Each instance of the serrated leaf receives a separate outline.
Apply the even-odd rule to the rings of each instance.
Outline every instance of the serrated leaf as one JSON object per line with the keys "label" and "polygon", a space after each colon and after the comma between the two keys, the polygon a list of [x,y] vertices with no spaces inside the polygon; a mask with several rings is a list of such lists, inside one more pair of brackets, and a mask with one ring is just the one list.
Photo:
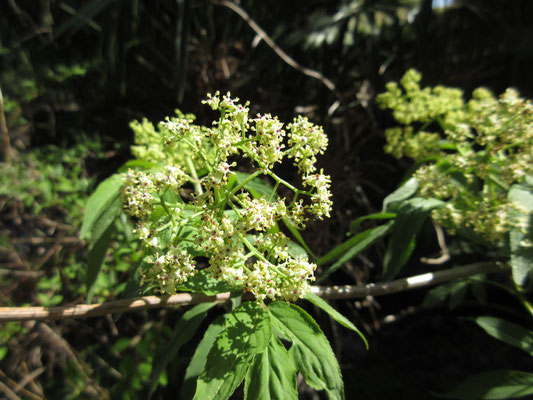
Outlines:
{"label": "serrated leaf", "polygon": [[178,352],[182,346],[192,338],[209,310],[217,304],[215,303],[203,303],[195,306],[183,314],[174,329],[173,335],[167,344],[159,350],[154,359],[150,376],[151,385],[149,398],[153,393],[159,381],[160,376],[163,371],[172,358],[176,357]]}
{"label": "serrated leaf", "polygon": [[382,212],[386,212],[391,204],[398,202],[403,201],[409,198],[415,194],[418,189],[419,184],[415,178],[411,178],[407,181],[392,193],[390,194],[384,199]]}
{"label": "serrated leaf", "polygon": [[244,378],[255,355],[265,350],[271,338],[271,326],[269,315],[263,307],[255,302],[246,302],[231,312],[224,321],[224,329],[217,337],[207,359],[206,368],[198,380],[194,399],[201,400],[210,400],[214,399],[221,400],[228,399]]}
{"label": "serrated leaf", "polygon": [[120,175],[115,174],[100,183],[93,194],[88,199],[85,209],[85,213],[80,233],[80,239],[85,239],[92,229],[95,222],[114,200],[119,193],[122,184]]}
{"label": "serrated leaf", "polygon": [[450,392],[442,394],[438,394],[439,397],[468,400],[475,399],[511,399],[518,398],[533,394],[533,374],[526,372],[510,370],[495,370],[478,374],[470,377]]}
{"label": "serrated leaf", "polygon": [[266,350],[256,355],[246,377],[244,390],[245,400],[293,399],[298,400],[297,383],[297,372],[294,362],[281,342],[277,337],[273,335]]}
{"label": "serrated leaf", "polygon": [[317,390],[325,390],[331,400],[344,399],[344,391],[341,370],[328,340],[312,317],[298,306],[281,301],[277,301],[270,304],[268,309],[272,317],[272,324],[277,336],[287,337],[292,343],[289,353],[295,362],[297,368],[302,374],[309,385]]}
{"label": "serrated leaf", "polygon": [[196,389],[196,382],[204,370],[207,361],[207,357],[213,346],[217,337],[224,329],[224,320],[227,314],[220,316],[211,323],[207,329],[202,339],[198,345],[186,371],[182,387],[180,391],[180,398],[187,399],[192,398]]}
{"label": "serrated leaf", "polygon": [[366,338],[360,330],[349,320],[343,315],[330,305],[323,299],[315,294],[310,292],[304,298],[309,301],[316,306],[320,308],[333,318],[337,322],[343,326],[347,328],[356,332],[360,336],[364,343],[367,351],[369,347],[368,342]]}
{"label": "serrated leaf", "polygon": [[349,239],[349,240],[338,246],[317,261],[317,265],[322,265],[337,257],[341,256],[337,261],[325,270],[317,281],[318,284],[348,261],[372,245],[378,240],[389,232],[393,223],[392,221],[387,224],[366,230]]}
{"label": "serrated leaf", "polygon": [[405,265],[414,249],[416,236],[422,225],[428,216],[430,211],[444,205],[442,201],[435,199],[413,198],[402,202],[397,211],[397,216],[394,223],[384,259],[383,274],[383,279],[387,280],[393,278],[401,269]]}
{"label": "serrated leaf", "polygon": [[484,329],[486,333],[508,344],[516,347],[533,356],[533,331],[524,328],[518,325],[496,317],[479,317],[474,320],[480,327]]}

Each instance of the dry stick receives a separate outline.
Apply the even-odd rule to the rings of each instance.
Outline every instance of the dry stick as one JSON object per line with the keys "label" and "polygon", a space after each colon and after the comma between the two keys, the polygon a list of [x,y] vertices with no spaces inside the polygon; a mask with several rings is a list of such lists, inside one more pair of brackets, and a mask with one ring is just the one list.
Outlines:
{"label": "dry stick", "polygon": [[340,99],[341,98],[340,94],[336,88],[334,83],[319,72],[303,66],[293,59],[278,46],[275,43],[261,27],[249,16],[245,10],[233,2],[225,0],[212,0],[214,4],[227,7],[240,16],[243,20],[247,22],[251,29],[255,31],[258,36],[286,63],[293,68],[308,76],[318,80],[323,84]]}
{"label": "dry stick", "polygon": [[12,153],[5,115],[4,108],[4,104],[1,87],[0,88],[0,141],[2,149],[0,156],[0,161],[3,161],[7,163],[11,161],[12,157]]}
{"label": "dry stick", "polygon": [[[154,296],[148,296],[137,298],[118,300],[97,304],[82,304],[74,306],[40,307],[0,307],[0,321],[49,320],[71,319],[101,316],[107,314],[172,306],[181,306],[210,302],[222,303],[230,298],[230,293],[224,293],[213,296],[209,296],[202,294],[181,293],[176,295],[158,297]],[[509,267],[505,263],[491,262],[484,262],[437,272],[424,274],[411,277],[383,283],[350,286],[352,285],[327,287],[319,286],[312,287],[312,292],[323,298],[330,299],[337,299],[360,298],[394,293],[459,279],[478,274],[497,273],[509,271]],[[245,293],[245,300],[252,299],[251,293]]]}
{"label": "dry stick", "polygon": [[312,291],[318,296],[329,299],[340,299],[363,298],[369,296],[376,296],[401,292],[421,287],[433,285],[464,278],[477,274],[498,273],[510,271],[510,267],[505,263],[493,262],[482,262],[461,267],[457,267],[446,270],[418,275],[410,277],[382,283],[352,286],[353,285],[325,287],[312,287]]}

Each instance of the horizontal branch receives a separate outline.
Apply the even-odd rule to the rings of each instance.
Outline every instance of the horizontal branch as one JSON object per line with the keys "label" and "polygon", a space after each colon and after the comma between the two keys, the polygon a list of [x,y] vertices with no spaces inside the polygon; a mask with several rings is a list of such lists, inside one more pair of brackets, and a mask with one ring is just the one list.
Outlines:
{"label": "horizontal branch", "polygon": [[435,272],[423,274],[401,279],[375,284],[335,286],[327,287],[317,286],[312,288],[313,293],[321,297],[329,299],[339,299],[362,298],[369,296],[377,296],[395,293],[456,280],[479,274],[508,272],[510,269],[508,265],[504,263],[494,262],[482,262]]}
{"label": "horizontal branch", "polygon": [[[122,312],[143,310],[155,308],[190,305],[208,302],[222,303],[230,299],[230,293],[224,293],[213,296],[191,293],[181,293],[169,296],[147,296],[129,299],[117,300],[96,304],[81,304],[74,306],[36,307],[0,307],[0,321],[51,320],[71,319],[93,317]],[[424,274],[382,283],[359,285],[333,286],[329,287],[319,286],[312,287],[312,291],[320,297],[328,299],[337,299],[360,298],[368,296],[376,296],[404,291],[421,287],[428,286],[459,279],[478,274],[499,273],[508,271],[509,267],[504,263],[487,262],[472,264],[467,266],[452,268],[447,270]],[[252,299],[251,295],[247,292],[245,299]]]}

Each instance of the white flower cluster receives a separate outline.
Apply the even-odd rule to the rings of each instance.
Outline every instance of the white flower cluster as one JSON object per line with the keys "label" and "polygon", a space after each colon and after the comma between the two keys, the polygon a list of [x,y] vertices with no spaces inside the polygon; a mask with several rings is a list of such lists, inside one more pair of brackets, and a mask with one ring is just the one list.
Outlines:
{"label": "white flower cluster", "polygon": [[176,247],[172,246],[167,249],[165,254],[161,255],[157,252],[152,256],[148,257],[144,260],[152,266],[143,276],[143,281],[150,282],[157,282],[160,287],[156,289],[162,292],[170,293],[174,292],[177,285],[185,282],[188,278],[196,273],[196,263],[189,253]]}
{"label": "white flower cluster", "polygon": [[[165,293],[172,293],[196,271],[196,256],[207,257],[209,265],[207,269],[211,276],[253,293],[258,300],[282,298],[292,302],[308,292],[316,267],[303,254],[291,255],[288,237],[279,232],[278,225],[281,221],[289,221],[298,227],[304,227],[307,220],[312,217],[322,219],[329,216],[331,209],[330,177],[316,167],[317,156],[325,151],[328,140],[321,127],[314,125],[305,118],[299,117],[285,129],[284,124],[270,114],[249,118],[249,104],[240,104],[238,99],[232,99],[229,93],[221,98],[218,92],[213,96],[209,94],[204,103],[221,113],[220,119],[209,128],[194,126],[192,117],[168,119],[161,125],[161,136],[158,140],[152,127],[148,134],[140,132],[143,140],[135,140],[150,149],[152,140],[165,144],[158,147],[158,161],[168,160],[164,169],[141,172],[130,170],[123,178],[123,195],[127,212],[139,219],[138,233],[151,255],[145,259],[150,267],[143,275],[143,282]],[[302,178],[300,188],[278,177],[272,170],[274,165],[282,162],[284,158],[292,159]],[[270,195],[253,198],[247,190],[247,183],[263,174],[276,183]],[[237,162],[248,158],[255,170],[243,180],[242,173],[236,174]],[[277,198],[276,189],[281,185],[292,191],[292,199]],[[139,143],[136,147],[137,154],[156,154],[143,148]],[[183,157],[174,156],[177,151],[183,153]]]}

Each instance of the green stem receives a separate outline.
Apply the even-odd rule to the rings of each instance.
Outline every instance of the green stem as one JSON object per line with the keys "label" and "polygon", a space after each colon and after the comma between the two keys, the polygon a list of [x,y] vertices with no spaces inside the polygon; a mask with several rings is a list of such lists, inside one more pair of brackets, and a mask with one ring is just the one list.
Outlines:
{"label": "green stem", "polygon": [[195,190],[198,194],[202,194],[203,192],[196,170],[192,161],[190,157],[186,157],[186,162],[192,176],[192,182],[195,188]]}
{"label": "green stem", "polygon": [[277,191],[277,189],[279,186],[280,182],[275,181],[277,182],[276,183],[268,199],[268,202],[271,202],[272,198],[273,198]]}
{"label": "green stem", "polygon": [[250,243],[242,233],[239,233],[239,237],[240,237],[242,241],[251,253],[255,256],[262,261],[267,262],[269,261],[256,249],[254,245]]}
{"label": "green stem", "polygon": [[233,195],[236,193],[245,186],[245,185],[256,177],[260,175],[264,171],[258,170],[252,174],[250,175],[243,181],[237,186],[233,189],[232,189],[230,193]]}
{"label": "green stem", "polygon": [[160,195],[160,199],[161,201],[160,203],[165,211],[169,217],[172,223],[173,226],[175,223],[174,217],[168,208],[163,198],[163,197],[166,192],[166,190],[161,197]]}
{"label": "green stem", "polygon": [[212,170],[212,166],[207,160],[202,149],[199,148],[194,144],[188,140],[184,138],[183,137],[184,142],[188,144],[195,152],[197,154],[198,154],[205,166],[208,170],[210,173]]}

